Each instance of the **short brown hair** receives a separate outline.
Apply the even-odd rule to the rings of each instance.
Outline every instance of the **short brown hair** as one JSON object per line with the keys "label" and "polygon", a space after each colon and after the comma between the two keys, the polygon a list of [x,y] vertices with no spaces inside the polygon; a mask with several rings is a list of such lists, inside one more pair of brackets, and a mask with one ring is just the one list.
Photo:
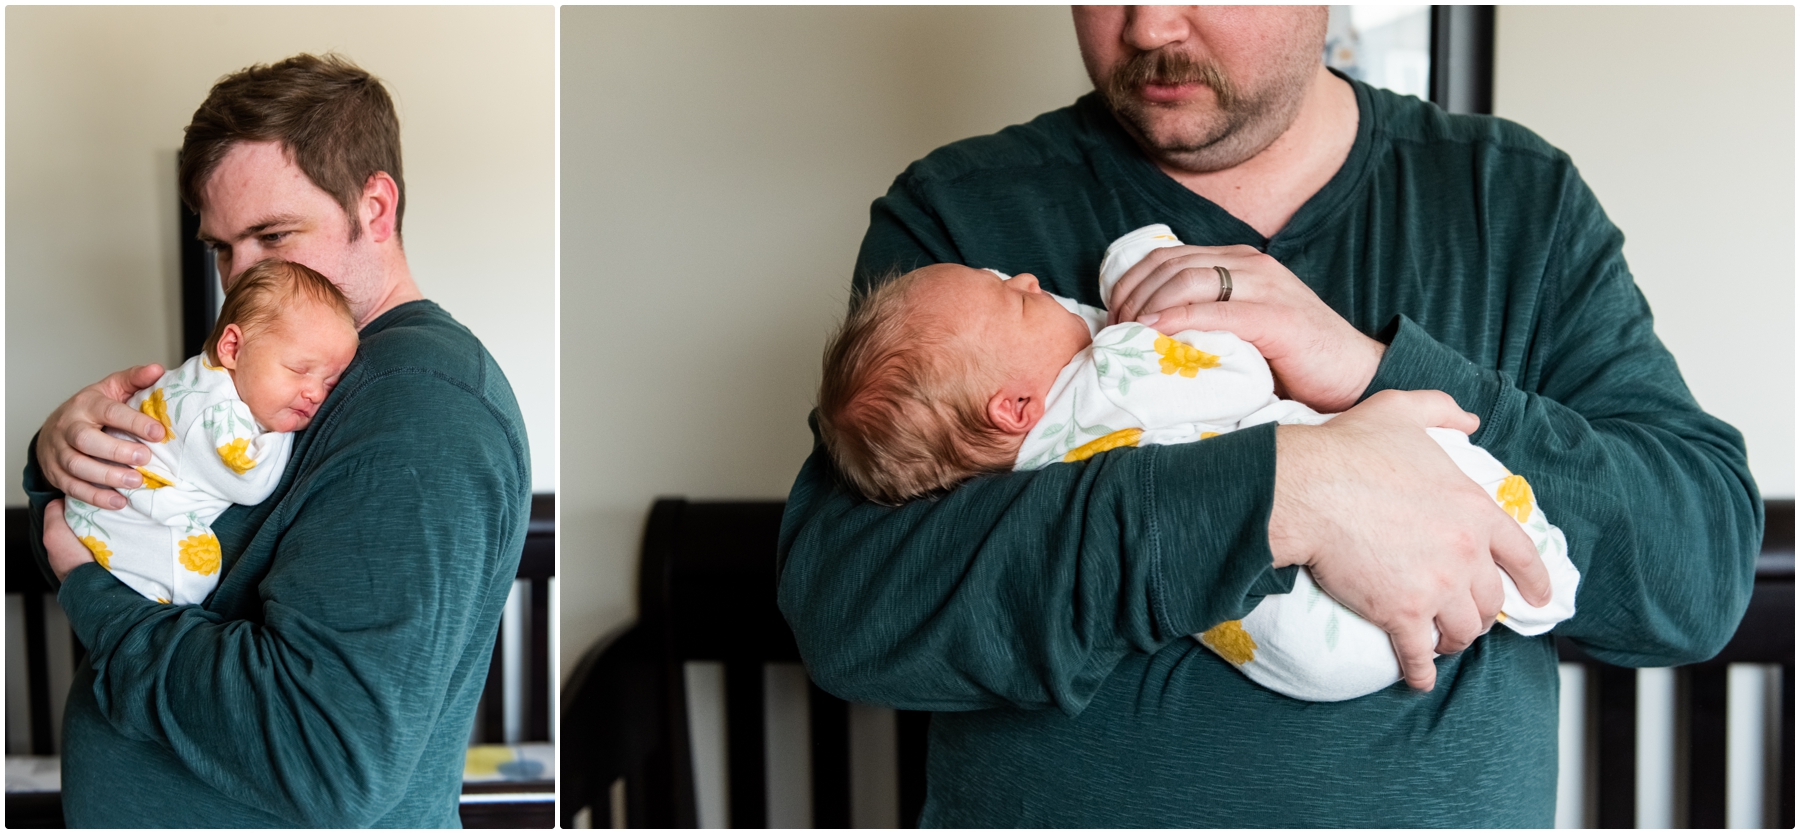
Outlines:
{"label": "short brown hair", "polygon": [[979,474],[1011,470],[1017,454],[1018,440],[994,428],[986,413],[988,376],[977,359],[957,349],[963,336],[950,323],[925,317],[909,303],[909,294],[917,290],[919,271],[878,283],[872,290],[853,298],[849,313],[826,347],[817,410],[820,433],[825,446],[844,478],[868,499],[891,506],[944,490]]}
{"label": "short brown hair", "polygon": [[277,318],[297,298],[325,304],[340,313],[355,329],[355,321],[348,298],[325,276],[304,265],[276,259],[266,259],[253,265],[238,276],[225,298],[214,328],[204,345],[204,351],[210,364],[221,365],[217,345],[227,325],[235,323],[245,331],[261,328]]}
{"label": "short brown hair", "polygon": [[334,197],[349,217],[351,241],[360,236],[358,204],[370,175],[385,171],[396,183],[395,232],[399,234],[405,203],[399,124],[393,103],[381,81],[341,56],[329,53],[321,57],[303,53],[271,65],[255,65],[220,79],[191,118],[181,149],[178,179],[182,199],[196,214],[202,210],[204,184],[236,142],[276,141],[314,184]]}

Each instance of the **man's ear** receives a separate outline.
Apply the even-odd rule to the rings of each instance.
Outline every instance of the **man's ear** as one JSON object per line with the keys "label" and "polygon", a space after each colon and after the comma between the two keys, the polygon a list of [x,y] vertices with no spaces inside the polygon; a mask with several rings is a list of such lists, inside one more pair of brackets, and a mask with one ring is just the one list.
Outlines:
{"label": "man's ear", "polygon": [[365,230],[375,243],[382,243],[397,235],[399,198],[399,186],[387,172],[377,171],[366,180],[364,191],[359,204],[360,211],[358,221],[365,225]]}
{"label": "man's ear", "polygon": [[986,410],[989,420],[996,429],[1008,435],[1026,435],[1043,415],[1044,406],[1040,399],[1008,387],[992,395],[988,401]]}
{"label": "man's ear", "polygon": [[244,336],[242,328],[236,323],[231,323],[226,325],[215,346],[221,366],[229,370],[235,370],[239,362],[239,358]]}

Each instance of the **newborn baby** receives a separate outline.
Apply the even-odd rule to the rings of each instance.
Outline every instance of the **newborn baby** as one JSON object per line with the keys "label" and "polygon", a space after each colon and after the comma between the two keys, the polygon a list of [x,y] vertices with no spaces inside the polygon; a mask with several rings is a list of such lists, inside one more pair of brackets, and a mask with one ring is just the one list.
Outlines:
{"label": "newborn baby", "polygon": [[142,488],[121,490],[130,503],[119,511],[108,511],[68,497],[65,518],[99,564],[143,596],[163,603],[200,604],[217,584],[221,549],[209,525],[232,504],[258,504],[273,492],[287,464],[293,433],[306,427],[355,354],[359,340],[348,300],[328,279],[304,265],[270,260],[253,265],[234,281],[203,351],[132,397],[127,403],[163,424],[163,441],[149,443],[151,462],[137,468],[144,481]]}
{"label": "newborn baby", "polygon": [[[818,413],[822,439],[844,477],[870,500],[893,505],[946,489],[979,474],[1079,461],[1117,447],[1190,442],[1268,422],[1318,424],[1330,419],[1295,401],[1275,398],[1270,368],[1257,349],[1228,332],[1185,331],[1169,337],[1134,322],[1106,326],[1106,312],[1045,293],[1030,274],[1012,277],[951,263],[918,269],[877,287],[859,302],[827,349]],[[1259,684],[1291,697],[1312,701],[1339,701],[1378,691],[1400,680],[1400,668],[1387,634],[1326,595],[1301,567],[1292,593],[1266,596],[1244,620],[1223,623],[1195,637]],[[1431,429],[1428,434],[1531,536],[1552,579],[1553,600],[1541,608],[1527,605],[1505,572],[1502,622],[1520,634],[1539,635],[1573,614],[1579,574],[1567,558],[1565,539],[1538,509],[1528,484],[1455,430]],[[1109,247],[1100,275],[1103,300],[1124,273],[1156,247],[1181,245],[1167,226],[1155,225],[1129,233]]]}

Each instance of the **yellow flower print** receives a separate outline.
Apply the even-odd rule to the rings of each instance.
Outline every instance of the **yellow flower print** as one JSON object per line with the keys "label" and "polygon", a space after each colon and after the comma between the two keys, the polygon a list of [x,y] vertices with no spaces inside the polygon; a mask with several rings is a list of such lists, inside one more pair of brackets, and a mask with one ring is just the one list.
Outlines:
{"label": "yellow flower print", "polygon": [[1155,350],[1161,357],[1160,366],[1162,374],[1169,375],[1178,373],[1187,378],[1194,378],[1198,370],[1219,367],[1221,358],[1165,336],[1159,336],[1154,343]]}
{"label": "yellow flower print", "polygon": [[256,462],[249,457],[247,451],[248,440],[244,438],[238,438],[225,445],[218,447],[217,451],[223,462],[239,475],[243,475],[255,466]]}
{"label": "yellow flower print", "polygon": [[219,541],[211,533],[184,538],[179,544],[179,556],[181,564],[187,569],[204,576],[214,574],[219,570],[221,554]]}
{"label": "yellow flower print", "polygon": [[162,388],[157,388],[140,405],[140,411],[161,423],[165,429],[165,433],[161,442],[168,443],[173,437],[172,423],[168,414],[167,405]]}
{"label": "yellow flower print", "polygon": [[1511,515],[1520,523],[1526,523],[1531,516],[1533,501],[1533,493],[1525,478],[1516,474],[1507,476],[1496,490],[1496,498],[1501,504],[1503,509]]}
{"label": "yellow flower print", "polygon": [[1241,619],[1224,622],[1202,633],[1200,638],[1203,643],[1228,661],[1239,666],[1254,660],[1257,645],[1251,635],[1243,629]]}
{"label": "yellow flower print", "polygon": [[156,600],[158,603],[165,604],[170,604],[170,600],[158,597]]}
{"label": "yellow flower print", "polygon": [[226,369],[222,366],[214,365],[206,355],[202,354],[201,359],[203,368],[207,370],[218,371],[222,371]]}
{"label": "yellow flower print", "polygon": [[112,553],[105,542],[93,536],[83,536],[78,539],[92,554],[96,562],[106,569],[110,571],[110,558]]}
{"label": "yellow flower print", "polygon": [[1063,458],[1063,462],[1082,461],[1102,452],[1121,447],[1137,446],[1143,429],[1129,428],[1110,433],[1087,443],[1068,452]]}
{"label": "yellow flower print", "polygon": [[1200,435],[1200,440],[1208,439],[1219,436],[1220,432],[1210,431],[1202,431]]}
{"label": "yellow flower print", "polygon": [[135,467],[143,478],[143,489],[157,489],[172,485],[171,481],[159,475],[144,467]]}

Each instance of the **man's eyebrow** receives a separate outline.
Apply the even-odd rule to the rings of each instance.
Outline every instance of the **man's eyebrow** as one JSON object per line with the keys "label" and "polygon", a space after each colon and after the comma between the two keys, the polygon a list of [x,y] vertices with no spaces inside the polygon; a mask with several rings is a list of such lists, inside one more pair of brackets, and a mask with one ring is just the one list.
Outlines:
{"label": "man's eyebrow", "polygon": [[[234,236],[235,240],[259,234],[271,227],[299,223],[302,219],[301,215],[282,214],[269,216],[256,223],[246,227]],[[210,244],[217,244],[223,242],[211,236],[202,230],[197,233],[197,238],[203,242]]]}

